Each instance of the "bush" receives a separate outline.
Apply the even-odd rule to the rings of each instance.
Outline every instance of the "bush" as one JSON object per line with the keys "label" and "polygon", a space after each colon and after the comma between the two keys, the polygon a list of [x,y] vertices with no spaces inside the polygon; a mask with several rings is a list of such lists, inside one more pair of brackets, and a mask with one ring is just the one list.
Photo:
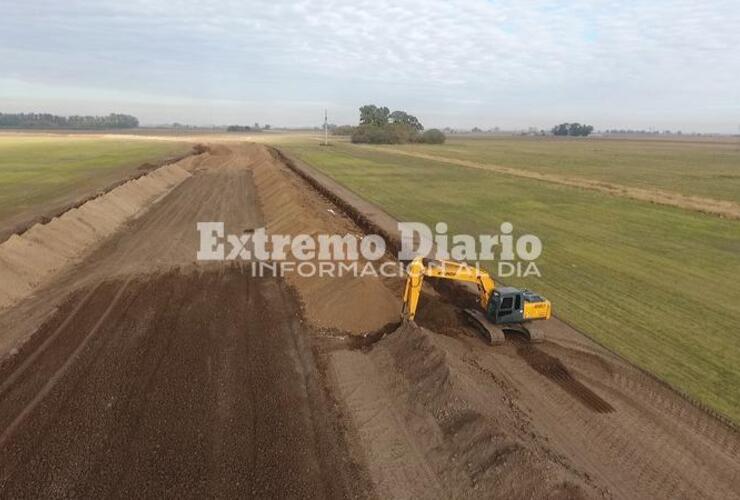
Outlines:
{"label": "bush", "polygon": [[415,142],[420,132],[414,127],[406,123],[401,122],[397,122],[386,125],[389,131],[395,139],[395,143],[400,143],[402,144],[410,142]]}
{"label": "bush", "polygon": [[436,129],[429,129],[422,134],[418,139],[417,142],[429,144],[442,144],[446,141],[446,136],[440,130]]}
{"label": "bush", "polygon": [[401,139],[395,129],[389,126],[361,125],[355,128],[351,136],[351,142],[356,143],[381,144],[397,144],[401,142]]}

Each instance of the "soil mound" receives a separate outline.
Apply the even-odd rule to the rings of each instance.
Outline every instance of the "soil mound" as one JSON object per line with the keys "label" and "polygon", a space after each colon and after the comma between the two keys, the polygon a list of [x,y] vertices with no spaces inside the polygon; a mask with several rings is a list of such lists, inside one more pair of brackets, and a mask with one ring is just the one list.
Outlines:
{"label": "soil mound", "polygon": [[[292,272],[286,274],[286,281],[296,289],[304,307],[307,319],[320,329],[335,330],[358,335],[376,331],[389,323],[397,321],[400,313],[400,296],[392,293],[378,276],[368,275],[357,277],[352,273],[306,276]],[[272,157],[266,149],[260,147],[250,152],[254,182],[268,233],[293,235],[304,234],[316,237],[320,234],[354,234],[361,238],[361,231],[350,219],[340,214],[334,205],[316,195],[305,183]],[[365,265],[366,261],[357,261],[359,270]]]}
{"label": "soil mound", "polygon": [[437,333],[453,336],[458,335],[463,328],[467,325],[464,315],[461,310],[448,302],[440,296],[435,293],[430,293],[422,292],[422,296],[417,309],[415,321],[418,325],[428,328]]}
{"label": "soil mound", "polygon": [[9,306],[29,294],[42,282],[58,272],[79,261],[101,241],[112,234],[126,221],[143,213],[150,204],[156,201],[189,176],[189,173],[176,164],[170,164],[154,171],[149,174],[127,182],[104,194],[85,203],[78,208],[74,208],[44,224],[36,224],[21,235],[14,235],[0,245],[0,309]]}
{"label": "soil mound", "polygon": [[[375,364],[389,377],[388,386],[395,389],[394,399],[403,406],[407,431],[417,434],[416,439],[426,444],[422,452],[448,492],[469,492],[470,496],[480,496],[544,498],[576,498],[584,496],[580,478],[549,457],[539,445],[525,438],[509,423],[512,419],[505,414],[509,409],[504,407],[490,408],[490,403],[483,402],[463,370],[433,340],[431,332],[408,321],[376,344],[369,355]],[[486,389],[485,399],[498,401],[500,388],[493,384]]]}

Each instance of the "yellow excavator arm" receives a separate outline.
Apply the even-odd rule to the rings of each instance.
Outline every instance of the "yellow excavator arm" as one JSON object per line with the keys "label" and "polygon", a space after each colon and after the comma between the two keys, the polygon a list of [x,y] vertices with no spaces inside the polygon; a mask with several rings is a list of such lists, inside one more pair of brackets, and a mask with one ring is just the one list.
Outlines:
{"label": "yellow excavator arm", "polygon": [[427,260],[426,265],[422,257],[416,257],[407,268],[407,278],[403,298],[402,320],[414,320],[425,276],[473,283],[478,287],[480,309],[465,309],[465,313],[490,344],[500,344],[505,341],[504,328],[523,333],[530,342],[541,342],[544,338],[544,331],[534,324],[537,320],[545,320],[551,318],[551,302],[528,290],[509,287],[496,288],[494,280],[487,272],[463,263],[440,260]]}
{"label": "yellow excavator arm", "polygon": [[418,256],[410,263],[407,269],[407,279],[403,299],[402,319],[414,320],[424,278],[428,276],[475,283],[479,292],[479,301],[483,310],[487,308],[489,300],[495,288],[495,283],[492,277],[486,272],[463,263],[440,260],[429,260],[425,266],[422,256]]}

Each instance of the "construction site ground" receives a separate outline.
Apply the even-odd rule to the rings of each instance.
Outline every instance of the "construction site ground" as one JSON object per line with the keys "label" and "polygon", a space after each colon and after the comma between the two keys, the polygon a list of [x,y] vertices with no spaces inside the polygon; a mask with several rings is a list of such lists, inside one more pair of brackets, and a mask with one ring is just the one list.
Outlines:
{"label": "construction site ground", "polygon": [[[27,295],[21,278],[0,315],[0,497],[183,497],[222,496],[337,498],[487,498],[739,498],[740,486],[740,436],[733,426],[716,419],[652,377],[629,365],[557,319],[545,323],[546,342],[532,346],[510,333],[504,346],[487,346],[470,326],[453,298],[430,287],[423,296],[416,324],[399,324],[401,277],[253,277],[249,261],[197,262],[197,222],[224,221],[227,233],[241,233],[265,226],[270,234],[361,234],[366,230],[341,210],[345,207],[316,190],[274,151],[259,144],[222,143],[174,164],[182,171],[164,191],[79,259],[62,262]],[[387,218],[382,212],[345,191],[334,195],[369,213]]]}

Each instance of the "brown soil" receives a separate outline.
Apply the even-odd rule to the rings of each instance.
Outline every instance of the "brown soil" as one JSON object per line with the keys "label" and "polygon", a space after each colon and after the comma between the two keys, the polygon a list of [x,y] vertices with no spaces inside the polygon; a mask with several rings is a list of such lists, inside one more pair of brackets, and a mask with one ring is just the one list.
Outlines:
{"label": "brown soil", "polygon": [[585,406],[598,413],[610,413],[616,411],[613,407],[581,382],[575,378],[559,358],[550,355],[533,345],[527,345],[524,341],[518,340],[522,345],[517,348],[517,353],[535,370],[557,384],[575,398],[581,401]]}
{"label": "brown soil", "polygon": [[[344,200],[364,208],[349,218],[261,145],[215,145],[207,152],[177,165],[192,174],[139,217],[123,221],[83,257],[58,272],[0,316],[0,489],[5,497],[74,496],[376,497],[679,498],[737,498],[740,490],[740,439],[737,432],[554,319],[545,326],[548,341],[531,348],[514,336],[496,348],[485,345],[445,294],[425,291],[417,327],[409,323],[383,336],[398,317],[401,280],[254,278],[246,263],[196,263],[197,221],[224,221],[229,234],[266,225],[272,233],[362,232],[359,225],[388,216],[343,191]],[[125,196],[91,213],[98,222],[128,205]],[[370,332],[382,338],[371,346],[346,337]],[[56,252],[75,256],[73,241],[61,237]]]}
{"label": "brown soil", "polygon": [[104,194],[68,211],[44,224],[36,224],[20,235],[15,234],[0,245],[0,309],[7,307],[27,295],[54,275],[69,267],[80,260],[92,250],[96,244],[115,232],[124,222],[143,213],[155,202],[190,175],[176,163],[156,169],[147,175],[127,182]]}
{"label": "brown soil", "polygon": [[487,497],[494,494],[503,498],[579,498],[600,493],[582,475],[569,469],[549,455],[550,451],[536,442],[533,437],[519,430],[528,423],[523,416],[498,403],[505,394],[502,388],[494,385],[483,388],[472,386],[468,374],[458,368],[432,338],[435,334],[408,322],[377,344],[368,355],[348,351],[335,352],[332,356],[332,383],[337,386],[370,457],[368,462],[371,475],[382,497],[396,497],[401,492],[412,497]]}
{"label": "brown soil", "polygon": [[0,437],[0,489],[5,497],[139,497],[204,497],[343,498],[365,494],[366,485],[337,433],[337,421],[317,379],[307,331],[301,326],[297,304],[285,286],[273,279],[246,279],[238,265],[202,270],[164,272],[130,280],[107,281],[97,285],[92,294],[80,289],[36,334],[45,341],[23,364],[5,372],[0,390],[0,426],[5,430]]}
{"label": "brown soil", "polygon": [[686,195],[669,191],[654,189],[646,189],[601,181],[543,173],[491,164],[438,156],[396,149],[385,149],[394,153],[473,168],[486,170],[504,174],[601,192],[606,194],[658,204],[671,206],[732,219],[740,219],[740,205],[734,202],[703,197]]}
{"label": "brown soil", "polygon": [[[291,272],[286,278],[289,284],[296,287],[305,307],[306,317],[318,328],[338,330],[352,334],[366,334],[381,328],[391,322],[399,321],[398,294],[388,289],[380,278],[369,276],[358,279],[350,275],[332,277],[303,277]],[[261,148],[262,157],[253,169],[254,182],[260,195],[261,208],[267,222],[267,232],[274,234],[307,234],[313,236],[320,234],[353,234],[362,237],[362,232],[353,221],[342,215],[334,205],[318,196],[299,178],[284,165],[276,161],[266,148]]]}

